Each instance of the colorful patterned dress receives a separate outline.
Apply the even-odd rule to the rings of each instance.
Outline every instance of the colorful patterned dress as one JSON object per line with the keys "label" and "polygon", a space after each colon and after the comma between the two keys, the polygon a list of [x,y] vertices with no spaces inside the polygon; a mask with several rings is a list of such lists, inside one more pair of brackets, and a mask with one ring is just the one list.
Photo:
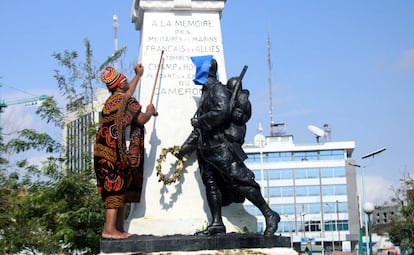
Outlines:
{"label": "colorful patterned dress", "polygon": [[[100,193],[107,209],[121,207],[130,202],[139,202],[142,190],[143,174],[144,140],[144,127],[136,123],[137,116],[141,113],[141,106],[134,97],[126,98],[123,93],[115,93],[106,100],[100,118],[100,127],[97,134],[94,149],[94,165],[97,181],[98,192]],[[126,140],[130,140],[129,150],[126,149]],[[131,130],[127,138],[126,130]]]}

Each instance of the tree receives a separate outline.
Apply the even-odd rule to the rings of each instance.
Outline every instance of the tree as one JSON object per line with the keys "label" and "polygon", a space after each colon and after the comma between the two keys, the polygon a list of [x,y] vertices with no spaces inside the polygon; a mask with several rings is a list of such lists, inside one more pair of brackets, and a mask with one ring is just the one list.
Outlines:
{"label": "tree", "polygon": [[389,233],[390,240],[395,244],[405,251],[412,251],[411,254],[414,254],[414,179],[409,176],[404,178],[402,186],[394,190],[395,197],[392,200],[396,205],[400,207],[400,214],[393,217],[389,228],[387,229]]}
{"label": "tree", "polygon": [[[104,217],[103,203],[98,195],[94,181],[94,172],[91,164],[87,164],[85,168],[71,171],[65,167],[65,157],[62,157],[62,144],[47,134],[30,129],[19,130],[14,138],[6,142],[0,141],[0,248],[0,254],[13,254],[24,252],[34,254],[74,254],[78,253],[95,254],[99,253],[100,235]],[[58,89],[72,107],[70,110],[74,111],[80,116],[85,113],[84,106],[93,102],[94,86],[98,82],[97,75],[101,67],[121,57],[126,48],[124,47],[111,56],[97,70],[93,64],[93,55],[89,40],[85,38],[85,61],[80,63],[76,62],[79,56],[77,51],[65,51],[61,53],[56,53],[52,55],[58,62],[59,66],[65,70],[55,70],[55,78],[58,84]],[[43,102],[36,112],[40,117],[48,123],[58,127],[65,125],[63,117],[65,113],[54,98],[50,97]],[[21,160],[12,164],[3,155],[23,154],[35,150],[40,151],[45,156],[45,160],[37,165],[30,164],[28,160]],[[88,123],[89,129],[88,138],[92,139],[95,134],[96,123]],[[90,159],[92,155],[84,155]]]}

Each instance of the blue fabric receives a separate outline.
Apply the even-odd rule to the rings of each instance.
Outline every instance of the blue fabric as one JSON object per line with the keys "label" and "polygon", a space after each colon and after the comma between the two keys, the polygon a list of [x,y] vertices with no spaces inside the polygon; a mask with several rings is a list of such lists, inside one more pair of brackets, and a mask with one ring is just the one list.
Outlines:
{"label": "blue fabric", "polygon": [[192,62],[193,62],[196,67],[196,71],[194,80],[192,81],[197,85],[204,85],[207,81],[209,73],[210,65],[211,61],[213,57],[212,55],[205,55],[203,56],[195,56],[191,57]]}

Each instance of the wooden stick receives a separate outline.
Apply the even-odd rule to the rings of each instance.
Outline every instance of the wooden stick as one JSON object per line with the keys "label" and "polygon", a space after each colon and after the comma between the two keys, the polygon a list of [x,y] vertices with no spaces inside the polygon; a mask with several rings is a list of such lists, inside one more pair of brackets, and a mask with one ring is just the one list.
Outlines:
{"label": "wooden stick", "polygon": [[164,50],[163,51],[162,49],[161,54],[158,67],[157,70],[155,79],[152,91],[150,102],[150,104],[152,104],[155,91],[157,83],[159,73],[162,62],[162,61]]}

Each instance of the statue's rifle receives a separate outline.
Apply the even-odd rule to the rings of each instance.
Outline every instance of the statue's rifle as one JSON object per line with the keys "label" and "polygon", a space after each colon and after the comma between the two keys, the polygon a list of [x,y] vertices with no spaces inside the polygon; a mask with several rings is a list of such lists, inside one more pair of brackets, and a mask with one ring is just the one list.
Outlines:
{"label": "statue's rifle", "polygon": [[[232,96],[230,100],[230,115],[234,114],[233,113],[233,110],[235,106],[236,102],[236,98],[240,89],[241,85],[241,82],[247,70],[248,66],[246,65],[245,65],[242,70],[238,78],[234,87]],[[248,157],[241,147],[241,144],[237,142],[227,142],[230,149],[233,153],[233,156],[236,161],[236,162],[241,163]]]}
{"label": "statue's rifle", "polygon": [[155,79],[152,91],[150,102],[151,104],[153,101],[153,99],[156,87],[159,74],[160,68],[162,64],[162,62],[164,50],[163,51],[162,49],[161,54],[157,70]]}
{"label": "statue's rifle", "polygon": [[239,90],[240,90],[240,85],[243,78],[249,66],[245,65],[242,70],[236,82],[232,96],[230,102],[230,112],[232,112],[235,105],[236,100],[235,100]]}

